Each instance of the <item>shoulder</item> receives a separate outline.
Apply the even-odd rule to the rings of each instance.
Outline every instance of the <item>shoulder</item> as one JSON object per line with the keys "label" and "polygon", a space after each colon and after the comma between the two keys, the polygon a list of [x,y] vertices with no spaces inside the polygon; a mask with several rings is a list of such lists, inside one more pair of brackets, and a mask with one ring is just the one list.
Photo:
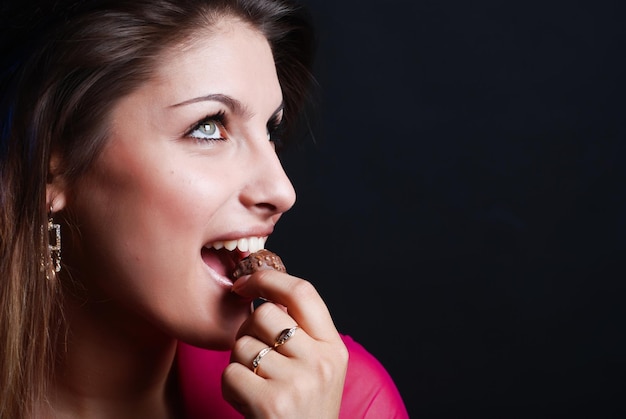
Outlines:
{"label": "shoulder", "polygon": [[382,364],[369,352],[361,345],[345,334],[342,338],[349,352],[349,360],[340,414],[340,418],[387,418],[404,419],[409,417],[406,408],[399,392],[394,382]]}

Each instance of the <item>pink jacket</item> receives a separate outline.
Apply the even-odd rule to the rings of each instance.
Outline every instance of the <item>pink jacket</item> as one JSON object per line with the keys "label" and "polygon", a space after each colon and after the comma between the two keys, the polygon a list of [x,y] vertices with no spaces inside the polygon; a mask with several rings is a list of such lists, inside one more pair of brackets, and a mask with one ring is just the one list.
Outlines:
{"label": "pink jacket", "polygon": [[[340,419],[357,419],[361,418],[380,419],[408,419],[408,414],[396,385],[379,361],[349,336],[342,336],[349,353],[349,360],[340,413]],[[210,351],[180,343],[178,353],[179,380],[187,419],[242,419],[241,415],[221,398],[221,373],[229,362],[230,352]]]}

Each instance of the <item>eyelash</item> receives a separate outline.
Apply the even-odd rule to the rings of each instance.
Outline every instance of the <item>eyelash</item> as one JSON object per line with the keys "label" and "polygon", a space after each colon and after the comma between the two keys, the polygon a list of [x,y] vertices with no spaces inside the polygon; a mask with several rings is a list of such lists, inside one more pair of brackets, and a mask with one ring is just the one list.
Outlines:
{"label": "eyelash", "polygon": [[[202,142],[211,141],[224,141],[227,139],[222,136],[226,123],[225,113],[223,110],[213,115],[208,115],[189,128],[185,134],[186,137],[191,137],[197,140]],[[192,135],[194,131],[200,130],[202,126],[211,123],[211,122],[216,124],[217,128],[220,133],[220,137],[216,138],[202,138]]]}
{"label": "eyelash", "polygon": [[277,150],[283,147],[283,142],[281,136],[283,132],[284,128],[284,119],[279,117],[278,113],[268,122],[267,127],[268,134],[270,141],[274,142]]}
{"label": "eyelash", "polygon": [[[217,124],[217,128],[222,134],[222,130],[225,130],[226,122],[226,116],[224,110],[212,115],[208,115],[199,121],[187,130],[185,134],[186,137],[191,137],[201,142],[210,141],[224,141],[227,139],[221,136],[217,138],[202,138],[192,135],[194,131],[200,130],[202,126],[212,122]],[[274,142],[277,149],[282,147],[283,143],[280,135],[283,131],[284,126],[282,117],[281,119],[277,113],[268,123],[266,127],[267,127],[268,136],[270,141]]]}

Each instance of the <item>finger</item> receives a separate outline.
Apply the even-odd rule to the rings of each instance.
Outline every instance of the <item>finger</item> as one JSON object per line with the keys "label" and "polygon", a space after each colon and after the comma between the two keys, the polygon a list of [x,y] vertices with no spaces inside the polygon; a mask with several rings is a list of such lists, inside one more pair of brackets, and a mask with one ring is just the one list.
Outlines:
{"label": "finger", "polygon": [[[253,337],[270,346],[274,346],[276,350],[288,356],[295,356],[304,357],[308,356],[311,347],[313,343],[311,337],[307,335],[306,331],[297,327],[296,321],[279,307],[273,303],[267,302],[260,307],[242,324],[235,339],[239,339],[245,335]],[[285,339],[280,345],[278,341],[281,337]],[[285,344],[289,341],[289,345]]]}
{"label": "finger", "polygon": [[230,363],[224,370],[222,374],[222,397],[238,411],[246,417],[256,417],[253,407],[258,405],[255,400],[262,400],[263,396],[262,392],[267,386],[262,385],[263,378],[250,373],[249,369],[244,365],[237,363]]}
{"label": "finger", "polygon": [[243,336],[236,344],[231,354],[231,363],[237,363],[246,367],[253,373],[260,377],[266,378],[275,377],[288,368],[286,365],[291,362],[289,358],[282,354],[275,351],[272,345],[267,345],[249,336]]}
{"label": "finger", "polygon": [[[262,298],[258,298],[253,301],[253,303],[252,312],[256,310],[259,307],[269,301],[267,300]],[[273,303],[276,305],[280,307],[283,311],[287,312],[287,308],[277,303]]]}
{"label": "finger", "polygon": [[[255,366],[254,362],[256,362],[257,371],[261,361],[269,355],[269,351],[265,351],[266,348],[271,347],[250,336],[246,335],[236,341],[232,351],[230,359],[231,363],[238,363],[247,367],[250,371],[254,372]],[[265,350],[264,354],[260,353]]]}
{"label": "finger", "polygon": [[246,277],[242,277],[233,284],[233,291],[243,296],[252,297],[258,296],[286,307],[289,314],[312,338],[326,340],[335,340],[339,338],[328,309],[319,294],[310,282],[284,273],[268,270],[256,272]]}

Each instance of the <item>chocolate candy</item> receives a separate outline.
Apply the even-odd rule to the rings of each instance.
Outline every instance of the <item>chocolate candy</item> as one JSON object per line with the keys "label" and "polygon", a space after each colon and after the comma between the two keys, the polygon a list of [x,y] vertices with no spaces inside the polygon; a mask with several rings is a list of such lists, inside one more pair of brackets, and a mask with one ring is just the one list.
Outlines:
{"label": "chocolate candy", "polygon": [[236,279],[242,276],[251,274],[257,271],[271,269],[286,273],[286,269],[280,257],[271,251],[264,249],[262,249],[249,255],[238,263],[233,273],[233,277]]}

